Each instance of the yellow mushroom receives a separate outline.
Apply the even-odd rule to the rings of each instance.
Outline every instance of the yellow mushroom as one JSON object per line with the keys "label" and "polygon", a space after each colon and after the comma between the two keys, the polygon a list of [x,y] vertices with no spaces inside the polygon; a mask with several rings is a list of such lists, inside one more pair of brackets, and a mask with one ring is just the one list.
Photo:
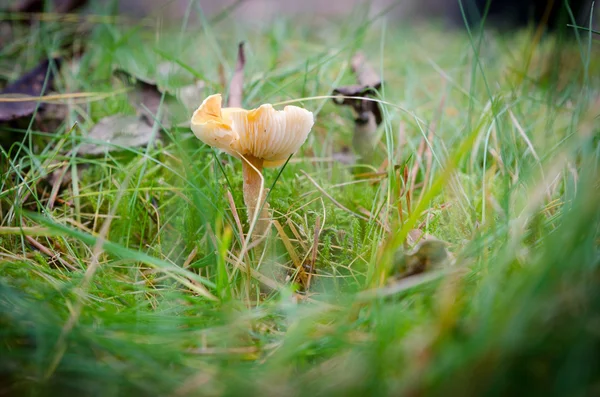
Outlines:
{"label": "yellow mushroom", "polygon": [[[252,110],[247,110],[240,108],[221,108],[222,100],[220,93],[207,97],[193,115],[191,121],[191,128],[197,138],[208,145],[222,150],[235,157],[243,159],[243,194],[250,222],[254,219],[256,209],[262,206],[266,196],[267,190],[263,188],[262,177],[262,167],[274,167],[282,165],[290,155],[297,151],[305,141],[314,123],[313,113],[297,106],[287,106],[282,110],[275,110],[269,103]],[[266,202],[255,228],[257,233],[264,233],[270,221]]]}

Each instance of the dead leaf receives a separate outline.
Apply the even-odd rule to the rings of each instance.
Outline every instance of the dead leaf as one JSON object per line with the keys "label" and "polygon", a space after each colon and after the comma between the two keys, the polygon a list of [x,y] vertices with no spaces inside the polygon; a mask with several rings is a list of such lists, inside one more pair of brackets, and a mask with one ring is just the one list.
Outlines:
{"label": "dead leaf", "polygon": [[452,258],[451,254],[447,251],[447,243],[428,234],[424,234],[420,230],[414,229],[409,232],[405,244],[405,248],[397,251],[394,259],[395,271],[399,273],[399,277],[403,278],[418,274],[445,266],[451,262]]}
{"label": "dead leaf", "polygon": [[405,248],[407,249],[414,248],[417,244],[424,240],[426,240],[437,239],[430,234],[424,233],[419,229],[413,229],[408,232],[408,233],[406,241],[404,243]]}
{"label": "dead leaf", "polygon": [[352,165],[356,163],[356,156],[353,154],[348,146],[343,146],[339,152],[336,152],[332,154],[332,156],[333,160],[342,164],[347,165]]}
{"label": "dead leaf", "polygon": [[228,104],[229,107],[236,107],[241,108],[242,106],[243,91],[244,73],[245,59],[244,46],[244,42],[240,42],[238,46],[238,56],[235,71],[231,81],[229,89]]}
{"label": "dead leaf", "polygon": [[[38,106],[38,101],[34,100],[25,100],[29,97],[38,97],[44,95],[52,86],[54,75],[50,64],[54,63],[58,69],[61,60],[57,58],[52,60],[45,60],[33,69],[27,72],[15,81],[7,85],[0,93],[0,121],[8,121],[23,117],[32,115]],[[10,100],[24,98],[24,100],[14,101],[8,101]]]}
{"label": "dead leaf", "polygon": [[205,96],[204,93],[205,84],[204,81],[197,81],[190,85],[181,88],[177,90],[176,95],[178,99],[184,106],[189,113],[193,112],[199,105],[202,101]]}
{"label": "dead leaf", "polygon": [[97,141],[93,143],[86,143],[80,146],[78,152],[80,154],[97,155],[112,151],[122,150],[126,148],[144,146],[152,141],[153,131],[153,126],[149,124],[144,117],[127,115],[114,115],[102,119],[93,127],[87,137],[87,140]]}
{"label": "dead leaf", "polygon": [[136,108],[137,112],[145,117],[149,124],[153,124],[154,120],[157,116],[162,105],[162,114],[160,119],[160,123],[165,126],[169,126],[168,118],[169,112],[166,104],[163,99],[163,95],[156,84],[154,80],[148,78],[132,75],[128,72],[121,69],[117,69],[112,73],[126,84],[133,84],[133,89],[128,94],[130,103]]}

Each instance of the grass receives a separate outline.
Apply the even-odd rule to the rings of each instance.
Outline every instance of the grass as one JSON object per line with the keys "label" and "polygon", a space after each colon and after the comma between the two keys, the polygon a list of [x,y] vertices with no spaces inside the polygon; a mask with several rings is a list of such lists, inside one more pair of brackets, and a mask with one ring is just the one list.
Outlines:
{"label": "grass", "polygon": [[[15,25],[11,40],[0,51],[0,75],[12,80],[44,58],[83,48],[82,56],[64,63],[56,83],[58,93],[91,93],[87,99],[62,98],[68,112],[57,120],[3,126],[0,165],[0,394],[5,395],[409,395],[593,395],[600,391],[599,333],[598,174],[600,123],[598,43],[590,31],[570,30],[565,36],[537,38],[534,28],[507,34],[453,31],[431,24],[408,27],[381,19],[367,20],[358,9],[353,17],[333,23],[299,23],[281,18],[266,26],[239,25],[226,18],[210,23],[193,1],[187,15],[207,22],[199,27],[184,20],[181,28],[104,21],[94,22],[88,35],[72,35],[77,24],[47,20],[31,27]],[[238,40],[247,41],[245,106],[293,101],[313,111],[317,121],[307,143],[283,168],[265,172],[274,217],[281,225],[262,246],[242,253],[243,234],[248,230],[241,193],[241,163],[202,144],[182,125],[190,115],[174,94],[165,96],[171,122],[155,121],[155,137],[150,144],[93,157],[75,154],[93,125],[105,116],[136,113],[122,82],[110,77],[116,65],[139,78],[154,79],[171,93],[199,78],[205,82],[205,94],[227,91],[218,74],[232,75]],[[363,49],[385,78],[381,93],[385,122],[380,128],[380,157],[360,170],[378,173],[365,180],[335,158],[352,140],[353,116],[325,98],[336,86],[353,83],[348,61],[357,49]],[[410,230],[417,228],[447,242],[454,265],[399,281],[394,276],[394,258]],[[47,181],[54,170],[72,173],[51,207],[52,186]],[[310,265],[316,269],[307,292],[302,292],[301,276]],[[158,65],[167,62],[170,73],[160,74]],[[256,271],[248,278],[247,265]]]}

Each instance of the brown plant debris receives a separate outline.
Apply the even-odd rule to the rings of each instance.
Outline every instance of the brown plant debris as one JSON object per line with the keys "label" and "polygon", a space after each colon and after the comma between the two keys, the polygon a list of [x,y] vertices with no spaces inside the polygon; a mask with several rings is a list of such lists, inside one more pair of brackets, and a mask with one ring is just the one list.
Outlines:
{"label": "brown plant debris", "polygon": [[447,243],[432,236],[424,233],[419,230],[415,229],[409,232],[403,249],[398,250],[395,255],[394,262],[395,272],[402,278],[411,276],[443,267],[452,261],[452,256],[447,250]]}
{"label": "brown plant debris", "polygon": [[153,131],[153,126],[143,117],[128,115],[117,115],[119,114],[103,118],[93,127],[87,136],[87,140],[91,140],[95,142],[86,143],[80,146],[78,152],[80,154],[97,155],[112,151],[122,150],[131,147],[145,146],[152,141]]}
{"label": "brown plant debris", "polygon": [[32,115],[38,107],[38,101],[32,98],[44,95],[52,86],[54,75],[52,65],[53,63],[58,68],[61,62],[59,58],[45,60],[13,82],[7,85],[0,93],[0,121],[8,121]]}

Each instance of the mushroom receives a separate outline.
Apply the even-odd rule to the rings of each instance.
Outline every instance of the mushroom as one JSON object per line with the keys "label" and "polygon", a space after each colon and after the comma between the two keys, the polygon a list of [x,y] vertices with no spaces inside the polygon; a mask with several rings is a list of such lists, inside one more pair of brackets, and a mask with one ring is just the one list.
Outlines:
{"label": "mushroom", "polygon": [[[282,165],[305,141],[314,123],[313,113],[297,106],[287,106],[282,110],[276,110],[269,104],[264,104],[255,109],[249,110],[234,107],[222,108],[222,98],[220,94],[215,94],[206,98],[200,106],[193,114],[191,121],[191,128],[197,138],[208,145],[220,149],[233,156],[242,159],[243,173],[243,198],[248,210],[248,219],[251,224],[257,219],[254,231],[258,234],[263,234],[269,226],[268,204],[264,201],[269,190],[263,188],[262,171],[264,167],[276,167]],[[263,207],[259,217],[256,211]]]}
{"label": "mushroom", "polygon": [[337,105],[350,106],[353,108],[356,114],[354,135],[353,136],[353,145],[355,152],[361,156],[364,161],[368,162],[372,162],[377,142],[376,130],[383,120],[382,112],[378,103],[368,99],[376,96],[382,84],[381,79],[373,67],[368,63],[366,57],[360,52],[353,56],[351,63],[352,69],[357,78],[358,84],[335,88],[332,94],[334,96],[333,100]]}

